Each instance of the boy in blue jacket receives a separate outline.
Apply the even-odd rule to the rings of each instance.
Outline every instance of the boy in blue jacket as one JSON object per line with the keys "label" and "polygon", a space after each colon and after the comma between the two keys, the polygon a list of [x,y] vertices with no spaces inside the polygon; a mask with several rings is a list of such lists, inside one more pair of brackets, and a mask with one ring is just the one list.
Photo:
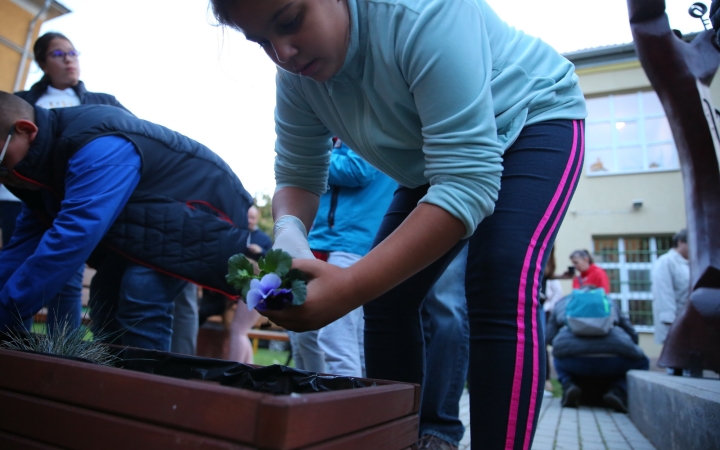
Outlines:
{"label": "boy in blue jacket", "polygon": [[13,239],[0,255],[0,330],[4,331],[36,313],[67,281],[81,264],[87,262],[98,271],[91,284],[91,315],[95,326],[117,334],[123,345],[168,351],[170,347],[173,301],[188,281],[232,295],[235,291],[224,281],[229,255],[245,251],[248,234],[246,213],[252,200],[228,165],[206,147],[166,128],[144,121],[121,109],[102,105],[50,110],[34,107],[18,97],[0,91],[0,140],[4,145],[0,158],[0,182],[24,202]]}

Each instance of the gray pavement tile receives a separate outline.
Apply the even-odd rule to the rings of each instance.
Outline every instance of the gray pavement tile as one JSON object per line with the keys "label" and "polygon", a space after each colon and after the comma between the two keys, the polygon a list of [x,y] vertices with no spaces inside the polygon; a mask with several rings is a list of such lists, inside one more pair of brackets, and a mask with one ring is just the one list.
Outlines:
{"label": "gray pavement tile", "polygon": [[630,444],[633,450],[656,450],[656,448],[650,443],[649,442],[645,443],[637,443],[631,442]]}
{"label": "gray pavement tile", "polygon": [[582,450],[607,450],[607,446],[606,448],[604,444],[589,444],[583,441],[582,448]]}
{"label": "gray pavement tile", "polygon": [[606,440],[605,443],[608,449],[615,450],[631,450],[631,448],[628,443],[624,440]]}
{"label": "gray pavement tile", "polygon": [[554,445],[550,444],[551,445],[537,445],[533,444],[531,448],[531,450],[554,450]]}
{"label": "gray pavement tile", "polygon": [[579,447],[578,443],[564,444],[557,443],[555,447],[555,450],[577,450],[580,448]]}
{"label": "gray pavement tile", "polygon": [[646,447],[654,447],[652,443],[646,439],[641,440],[637,439],[628,439],[627,441],[631,447],[635,448]]}

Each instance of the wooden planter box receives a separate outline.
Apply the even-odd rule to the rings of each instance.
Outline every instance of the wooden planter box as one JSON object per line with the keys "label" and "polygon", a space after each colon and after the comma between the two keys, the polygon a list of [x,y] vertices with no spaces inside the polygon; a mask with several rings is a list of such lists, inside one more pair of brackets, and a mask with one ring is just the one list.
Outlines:
{"label": "wooden planter box", "polygon": [[279,396],[224,386],[211,382],[179,379],[17,351],[0,349],[0,448],[46,449],[53,448],[88,449],[154,449],[177,448],[230,449],[399,450],[411,447],[418,439],[419,385],[373,380],[377,386],[328,392]]}

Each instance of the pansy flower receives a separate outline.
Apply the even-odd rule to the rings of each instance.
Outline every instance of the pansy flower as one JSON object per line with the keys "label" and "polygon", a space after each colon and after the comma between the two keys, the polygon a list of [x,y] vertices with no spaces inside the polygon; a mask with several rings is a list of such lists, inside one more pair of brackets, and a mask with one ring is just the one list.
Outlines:
{"label": "pansy flower", "polygon": [[280,277],[272,272],[262,277],[260,280],[256,279],[251,280],[249,290],[246,297],[246,302],[249,310],[256,309],[260,311],[269,310],[281,310],[287,305],[292,304],[293,296],[291,289],[286,289],[280,288],[282,282]]}

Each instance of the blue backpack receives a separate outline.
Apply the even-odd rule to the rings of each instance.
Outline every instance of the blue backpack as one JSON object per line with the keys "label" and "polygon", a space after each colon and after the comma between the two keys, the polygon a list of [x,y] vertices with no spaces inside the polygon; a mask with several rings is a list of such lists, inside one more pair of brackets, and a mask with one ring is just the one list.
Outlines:
{"label": "blue backpack", "polygon": [[616,321],[614,312],[610,301],[602,288],[584,288],[580,289],[574,289],[566,305],[565,316],[566,325],[573,334],[580,336],[604,336],[608,334],[613,327]]}

